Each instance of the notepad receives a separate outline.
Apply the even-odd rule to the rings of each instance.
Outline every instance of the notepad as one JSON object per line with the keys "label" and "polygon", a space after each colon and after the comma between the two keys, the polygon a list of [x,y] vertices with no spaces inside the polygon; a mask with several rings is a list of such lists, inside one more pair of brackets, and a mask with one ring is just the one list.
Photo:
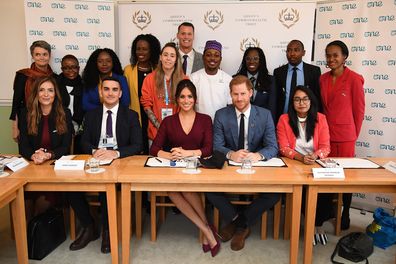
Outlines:
{"label": "notepad", "polygon": [[[260,161],[253,163],[252,164],[253,167],[287,167],[283,160],[279,158],[272,158],[272,159],[265,161]],[[229,160],[228,163],[232,166],[241,166],[242,164],[243,163],[237,162],[235,162],[231,160]]]}
{"label": "notepad", "polygon": [[[350,169],[354,168],[359,169],[370,169],[381,168],[381,166],[367,159],[363,158],[330,158],[336,161],[337,165],[337,167],[340,167],[346,169]],[[322,167],[326,167],[324,160],[316,160],[316,162],[322,166]]]}
{"label": "notepad", "polygon": [[180,168],[184,168],[186,167],[186,163],[184,160],[176,161],[172,161],[164,158],[154,157],[148,157],[145,164],[146,167],[161,167]]}

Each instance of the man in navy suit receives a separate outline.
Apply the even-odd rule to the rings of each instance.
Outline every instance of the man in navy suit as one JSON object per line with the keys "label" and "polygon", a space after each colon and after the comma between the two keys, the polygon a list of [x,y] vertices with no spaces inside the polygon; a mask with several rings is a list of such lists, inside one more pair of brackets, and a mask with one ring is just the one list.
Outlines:
{"label": "man in navy suit", "polygon": [[[277,100],[276,119],[276,124],[281,114],[287,113],[289,105],[291,101],[290,94],[292,94],[291,89],[299,85],[303,85],[311,89],[315,95],[319,104],[318,107],[319,112],[322,112],[321,96],[319,82],[321,71],[319,67],[303,62],[302,58],[305,54],[304,44],[299,40],[291,40],[287,46],[286,55],[288,63],[274,70],[274,75],[276,86],[276,96]],[[292,84],[293,80],[293,72],[296,71],[296,76],[294,85]]]}
{"label": "man in navy suit", "polygon": [[[221,109],[216,112],[214,122],[214,139],[213,141],[214,149],[224,153],[228,159],[236,162],[240,162],[245,159],[250,159],[253,163],[262,160],[268,160],[277,155],[278,151],[273,120],[269,110],[251,104],[250,99],[253,94],[253,89],[252,84],[246,76],[236,75],[230,83],[230,93],[233,105],[228,106]],[[224,242],[232,239],[231,244],[231,250],[241,250],[244,246],[245,240],[250,232],[250,226],[254,224],[264,211],[272,207],[279,200],[280,194],[263,193],[242,211],[238,212],[225,196],[223,193],[206,193],[207,197],[214,206],[219,209],[220,213],[227,224],[224,228],[220,230],[219,236]]]}
{"label": "man in navy suit", "polygon": [[[122,93],[120,81],[112,77],[107,77],[102,80],[100,93],[103,100],[103,105],[94,110],[88,112],[85,116],[83,124],[83,134],[81,140],[81,146],[84,153],[91,154],[95,158],[99,160],[109,160],[126,157],[140,153],[142,149],[142,134],[137,113],[124,106],[119,103]],[[99,235],[94,226],[92,217],[89,212],[89,206],[84,197],[84,193],[78,192],[68,194],[68,198],[83,228],[76,240],[70,246],[70,250],[78,250],[84,248],[89,242],[97,239]],[[105,193],[99,193],[99,199],[101,203],[102,225],[103,230],[102,237],[101,251],[104,253],[110,253],[110,244],[108,227],[107,208],[106,197]]]}

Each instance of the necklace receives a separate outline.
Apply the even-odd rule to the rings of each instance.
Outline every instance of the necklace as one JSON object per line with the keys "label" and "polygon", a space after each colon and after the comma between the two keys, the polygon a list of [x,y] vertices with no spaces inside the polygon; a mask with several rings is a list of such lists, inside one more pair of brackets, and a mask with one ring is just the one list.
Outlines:
{"label": "necklace", "polygon": [[150,67],[144,67],[138,66],[138,69],[141,71],[148,71],[152,68]]}

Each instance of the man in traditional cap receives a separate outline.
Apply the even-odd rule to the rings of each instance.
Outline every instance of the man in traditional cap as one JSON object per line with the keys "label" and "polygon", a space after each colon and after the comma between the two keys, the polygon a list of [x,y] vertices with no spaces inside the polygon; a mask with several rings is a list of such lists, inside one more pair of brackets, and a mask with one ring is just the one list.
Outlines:
{"label": "man in traditional cap", "polygon": [[208,40],[205,45],[203,57],[204,64],[204,68],[192,74],[190,78],[196,87],[197,89],[197,95],[196,110],[198,112],[210,115],[213,121],[216,111],[232,103],[229,91],[229,84],[232,78],[230,75],[219,69],[222,58],[222,44],[214,40]]}

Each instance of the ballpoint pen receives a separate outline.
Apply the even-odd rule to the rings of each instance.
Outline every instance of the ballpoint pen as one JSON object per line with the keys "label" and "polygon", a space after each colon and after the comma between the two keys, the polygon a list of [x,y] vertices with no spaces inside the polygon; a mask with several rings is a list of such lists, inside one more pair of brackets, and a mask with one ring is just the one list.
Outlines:
{"label": "ballpoint pen", "polygon": [[159,158],[155,158],[158,162],[162,163],[162,162]]}

